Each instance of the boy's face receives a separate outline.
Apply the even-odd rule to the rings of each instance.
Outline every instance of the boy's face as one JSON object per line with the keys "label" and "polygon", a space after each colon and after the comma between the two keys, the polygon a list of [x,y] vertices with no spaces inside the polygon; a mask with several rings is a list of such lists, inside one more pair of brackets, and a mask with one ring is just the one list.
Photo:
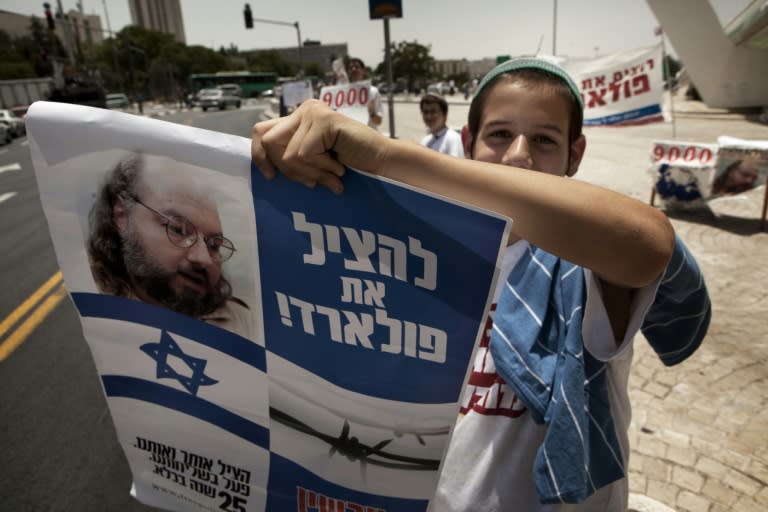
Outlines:
{"label": "boy's face", "polygon": [[421,109],[423,120],[430,132],[435,133],[441,130],[446,124],[446,116],[442,111],[438,104],[426,102]]}
{"label": "boy's face", "polygon": [[365,73],[365,69],[361,66],[359,62],[353,60],[349,63],[348,70],[348,77],[351,82],[355,82],[363,80]]}
{"label": "boy's face", "polygon": [[577,170],[587,142],[582,134],[574,143],[569,143],[570,106],[567,100],[546,86],[530,84],[522,80],[511,81],[499,79],[488,91],[473,149],[471,135],[465,130],[463,134],[465,154],[472,155],[472,159],[544,172],[561,176],[572,176]]}

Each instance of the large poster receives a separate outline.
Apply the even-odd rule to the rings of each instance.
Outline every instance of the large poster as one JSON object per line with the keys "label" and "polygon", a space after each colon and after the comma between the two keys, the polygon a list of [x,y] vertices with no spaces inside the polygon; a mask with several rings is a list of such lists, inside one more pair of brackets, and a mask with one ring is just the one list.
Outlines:
{"label": "large poster", "polygon": [[728,136],[722,136],[718,138],[719,152],[714,176],[712,181],[711,190],[712,195],[728,195],[741,193],[766,184],[766,179],[768,175],[768,141],[748,140],[740,139]]}
{"label": "large poster", "polygon": [[653,179],[655,193],[668,206],[698,207],[708,200],[722,196],[739,194],[760,186],[765,185],[768,174],[768,141],[745,140],[727,136],[720,136],[717,144],[670,141],[655,141],[651,153],[651,165],[649,172]]}
{"label": "large poster", "polygon": [[131,492],[143,503],[177,511],[425,510],[434,490],[473,351],[490,304],[491,291],[510,221],[350,169],[345,178],[345,193],[339,197],[322,190],[309,190],[280,176],[267,182],[250,163],[250,139],[100,109],[40,102],[31,106],[27,120],[30,144],[42,202],[61,270],[82,324],[134,482]]}
{"label": "large poster", "polygon": [[584,60],[569,59],[562,63],[580,89],[584,105],[584,126],[641,124],[665,120],[662,109],[664,89],[662,69],[663,64],[661,46],[649,47],[617,53],[594,59]]}
{"label": "large poster", "polygon": [[719,149],[717,144],[713,144],[677,141],[658,141],[653,143],[649,172],[652,178],[654,191],[664,204],[671,206],[698,207],[711,196],[711,184],[713,177]]}

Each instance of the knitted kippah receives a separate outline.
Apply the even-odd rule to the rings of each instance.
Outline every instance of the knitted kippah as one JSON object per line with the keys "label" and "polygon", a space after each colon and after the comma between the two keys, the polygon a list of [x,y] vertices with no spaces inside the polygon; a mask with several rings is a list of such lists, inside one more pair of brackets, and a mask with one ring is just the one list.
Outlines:
{"label": "knitted kippah", "polygon": [[545,58],[537,57],[517,57],[504,62],[498,65],[485,75],[478,85],[473,98],[473,103],[487,85],[500,75],[509,72],[521,69],[538,69],[544,71],[557,77],[564,81],[569,88],[576,100],[581,110],[583,110],[583,104],[580,92],[577,86],[572,79],[564,69],[554,62]]}

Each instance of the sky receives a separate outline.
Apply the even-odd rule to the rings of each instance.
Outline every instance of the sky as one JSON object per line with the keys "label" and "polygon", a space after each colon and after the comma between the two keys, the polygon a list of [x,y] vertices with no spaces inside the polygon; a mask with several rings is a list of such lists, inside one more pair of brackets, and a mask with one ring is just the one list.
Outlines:
{"label": "sky", "polygon": [[[402,0],[403,18],[390,20],[390,42],[415,41],[430,48],[432,56],[437,59],[478,59],[505,54],[515,55],[552,52],[553,43],[557,54],[575,57],[588,57],[613,53],[656,44],[660,39],[653,32],[658,23],[645,0],[544,0]],[[292,23],[298,22],[302,40],[319,40],[324,44],[347,43],[349,55],[362,58],[369,67],[375,68],[384,58],[384,21],[369,19],[368,0],[250,0],[254,18]],[[180,0],[188,45],[201,45],[216,49],[233,44],[242,50],[294,46],[298,43],[295,27],[255,22],[251,31],[244,28],[243,0]],[[100,15],[105,30],[107,17],[114,32],[132,23],[127,0],[82,0],[84,13]],[[752,0],[709,0],[722,24],[726,24],[744,9]],[[0,9],[22,14],[43,16],[43,0],[0,0]],[[60,0],[65,11],[76,8],[76,0]],[[557,30],[553,41],[553,27],[555,1],[557,5]],[[675,55],[674,48],[667,46],[668,51]]]}

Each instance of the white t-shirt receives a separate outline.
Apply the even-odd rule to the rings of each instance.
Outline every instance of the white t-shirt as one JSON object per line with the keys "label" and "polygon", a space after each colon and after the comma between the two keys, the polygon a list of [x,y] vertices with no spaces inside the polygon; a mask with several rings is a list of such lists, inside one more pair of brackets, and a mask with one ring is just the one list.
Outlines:
{"label": "white t-shirt", "polygon": [[[383,112],[382,108],[381,95],[377,87],[371,85],[369,93],[370,97],[368,104],[370,113],[371,105],[374,111],[378,116],[383,118]],[[377,129],[379,125],[373,122],[373,120],[369,114],[368,126]]]}
{"label": "white t-shirt", "polygon": [[424,146],[439,152],[462,158],[464,157],[463,145],[460,134],[454,130],[446,127],[436,135],[430,134],[422,139],[421,144]]}
{"label": "white t-shirt", "polygon": [[[488,346],[492,323],[490,318],[477,352],[461,405],[460,417],[455,426],[442,469],[437,492],[430,504],[430,512],[463,511],[502,512],[519,511],[532,512],[623,511],[627,509],[628,481],[624,478],[602,488],[580,505],[541,505],[535,487],[532,470],[537,450],[544,440],[546,426],[535,423],[527,409],[498,374]],[[587,297],[582,331],[585,347],[594,357],[607,362],[609,402],[626,469],[629,451],[628,428],[632,416],[628,394],[628,376],[633,353],[631,342],[655,296],[658,280],[636,292],[632,303],[630,320],[624,339],[617,347],[596,277],[586,269]],[[513,267],[530,245],[523,240],[507,247],[497,283],[504,283]],[[503,288],[500,284],[496,289],[493,303],[493,311]]]}

